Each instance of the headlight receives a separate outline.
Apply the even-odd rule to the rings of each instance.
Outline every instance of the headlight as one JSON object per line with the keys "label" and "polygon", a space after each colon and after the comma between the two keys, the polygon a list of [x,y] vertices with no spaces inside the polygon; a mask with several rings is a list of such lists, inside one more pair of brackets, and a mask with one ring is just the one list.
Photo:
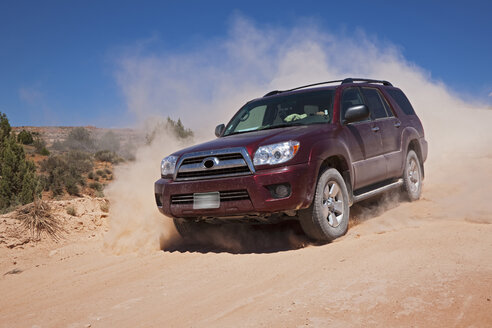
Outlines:
{"label": "headlight", "polygon": [[161,175],[164,179],[164,177],[170,178],[174,175],[176,164],[178,157],[176,156],[169,156],[164,158],[161,162]]}
{"label": "headlight", "polygon": [[289,141],[286,142],[264,146],[259,147],[254,156],[254,162],[253,160],[255,166],[268,164],[271,165],[283,163],[293,158],[298,151],[300,147],[299,141]]}

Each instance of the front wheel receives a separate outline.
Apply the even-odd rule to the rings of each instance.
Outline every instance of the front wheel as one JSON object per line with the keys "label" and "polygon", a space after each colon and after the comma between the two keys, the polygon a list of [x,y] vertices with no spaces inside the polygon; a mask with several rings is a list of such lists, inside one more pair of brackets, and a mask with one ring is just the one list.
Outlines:
{"label": "front wheel", "polygon": [[403,177],[403,189],[406,195],[410,201],[414,201],[419,199],[421,195],[422,187],[422,171],[419,159],[414,150],[410,150],[407,155],[406,159],[404,172]]}
{"label": "front wheel", "polygon": [[349,200],[347,188],[345,182],[340,174],[336,169],[330,168],[322,173],[318,181],[312,205],[307,210],[300,212],[300,224],[306,234],[311,238],[317,241],[328,242],[340,237],[346,233],[348,228],[349,214]]}

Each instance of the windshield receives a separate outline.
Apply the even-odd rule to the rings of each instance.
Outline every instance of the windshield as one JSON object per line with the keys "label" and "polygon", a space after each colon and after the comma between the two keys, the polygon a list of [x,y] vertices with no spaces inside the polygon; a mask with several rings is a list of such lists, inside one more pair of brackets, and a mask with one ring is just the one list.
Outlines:
{"label": "windshield", "polygon": [[233,134],[298,125],[304,125],[326,123],[330,123],[333,111],[333,100],[334,90],[316,90],[318,91],[305,92],[283,96],[269,97],[249,103],[242,107],[232,119],[227,126],[223,135],[225,136]]}

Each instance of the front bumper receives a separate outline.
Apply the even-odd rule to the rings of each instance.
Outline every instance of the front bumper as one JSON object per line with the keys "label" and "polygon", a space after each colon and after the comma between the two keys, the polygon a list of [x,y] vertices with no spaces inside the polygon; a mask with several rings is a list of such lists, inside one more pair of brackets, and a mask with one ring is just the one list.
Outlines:
{"label": "front bumper", "polygon": [[[312,202],[317,175],[316,164],[304,163],[302,164],[292,165],[257,171],[252,175],[203,180],[185,181],[175,181],[167,179],[160,179],[155,182],[155,196],[159,211],[167,216],[178,218],[192,217],[197,218],[210,217],[216,218],[249,215],[258,216],[281,212],[307,208]],[[219,209],[193,209],[193,203],[179,204],[173,204],[171,200],[172,196],[197,193],[233,191],[236,190],[246,190],[250,199],[226,201],[221,201]],[[289,183],[291,190],[290,196],[283,198],[274,198],[268,186]]]}

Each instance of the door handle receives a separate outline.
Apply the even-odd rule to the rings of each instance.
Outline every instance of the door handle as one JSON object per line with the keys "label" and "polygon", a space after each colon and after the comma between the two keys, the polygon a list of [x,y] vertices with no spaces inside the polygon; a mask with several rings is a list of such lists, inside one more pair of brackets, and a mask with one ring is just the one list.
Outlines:
{"label": "door handle", "polygon": [[377,132],[381,129],[377,126],[375,126],[370,129],[374,132]]}
{"label": "door handle", "polygon": [[394,125],[397,129],[398,128],[401,126],[401,122],[397,121],[399,122],[395,122]]}

